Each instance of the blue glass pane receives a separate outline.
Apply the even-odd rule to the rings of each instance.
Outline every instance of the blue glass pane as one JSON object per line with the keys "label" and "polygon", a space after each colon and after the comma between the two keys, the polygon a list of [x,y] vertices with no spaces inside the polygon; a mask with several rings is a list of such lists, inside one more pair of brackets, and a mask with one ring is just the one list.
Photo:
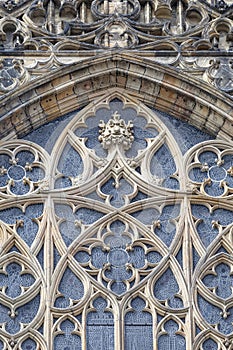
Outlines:
{"label": "blue glass pane", "polygon": [[134,310],[126,313],[125,318],[125,350],[143,349],[152,350],[153,348],[153,326],[152,315],[148,312],[142,310],[145,308],[145,303],[143,299],[138,297],[131,301],[131,305]]}
{"label": "blue glass pane", "polygon": [[96,200],[101,202],[105,202],[103,198],[101,198],[96,192],[92,192],[88,194],[84,197]]}
{"label": "blue glass pane", "polygon": [[72,272],[70,268],[66,268],[66,269],[63,275],[58,289],[61,294],[62,292],[63,296],[62,297],[58,297],[55,302],[55,306],[59,308],[66,308],[70,306],[71,306],[71,300],[69,299],[75,300],[79,300],[83,297],[84,293],[84,288],[83,284],[79,278]]}
{"label": "blue glass pane", "polygon": [[[88,148],[93,149],[94,149],[96,153],[99,157],[104,158],[107,156],[107,151],[104,149],[99,141],[98,136],[99,138],[99,132],[98,121],[93,118],[88,118],[87,121],[89,128],[90,129],[86,130],[82,128],[77,129],[74,133],[78,136],[86,139],[85,144]],[[90,123],[90,120],[92,120],[93,124],[91,127]],[[98,126],[93,126],[96,125]]]}
{"label": "blue glass pane", "polygon": [[212,215],[214,220],[219,221],[219,222],[222,226],[226,226],[232,224],[233,222],[233,211],[228,210],[221,208],[217,208],[219,209],[215,209]]}
{"label": "blue glass pane", "polygon": [[63,321],[60,327],[64,334],[60,334],[55,337],[54,342],[54,350],[80,350],[82,349],[81,340],[80,336],[76,334],[72,334],[75,328],[72,322],[68,320],[64,320],[66,321]]}
{"label": "blue glass pane", "polygon": [[136,156],[138,151],[147,147],[147,143],[146,139],[153,138],[158,135],[158,133],[156,129],[149,128],[145,129],[146,121],[144,118],[137,117],[137,122],[135,119],[134,129],[133,127],[134,133],[134,141],[130,149],[126,152],[126,156],[130,158],[134,157]]}
{"label": "blue glass pane", "polygon": [[202,296],[198,295],[198,305],[201,313],[203,317],[209,324],[213,326],[217,323],[218,330],[222,333],[227,335],[228,334],[232,333],[233,329],[232,323],[233,321],[233,308],[230,308],[226,310],[226,312],[211,303],[202,297]]}
{"label": "blue glass pane", "polygon": [[77,220],[81,220],[85,225],[89,225],[100,219],[104,214],[100,212],[93,209],[87,208],[80,208],[75,212],[75,216]]}
{"label": "blue glass pane", "polygon": [[0,324],[5,323],[5,328],[7,332],[11,334],[15,334],[20,331],[20,323],[24,323],[26,325],[32,322],[36,315],[38,311],[40,303],[40,295],[37,295],[36,297],[24,305],[19,307],[15,310],[11,310],[7,307],[1,304],[0,305]]}
{"label": "blue glass pane", "polygon": [[167,334],[161,335],[158,340],[158,350],[171,350],[175,349],[180,350],[186,350],[186,342],[184,337],[179,334],[177,334],[178,329],[178,325],[175,321],[171,320],[170,320],[165,323],[164,328]]}
{"label": "blue glass pane", "polygon": [[228,251],[222,246],[216,251],[216,254],[224,253],[227,254],[230,252]]}
{"label": "blue glass pane", "polygon": [[15,182],[14,185],[13,185],[10,187],[11,191],[14,195],[24,195],[28,193],[30,189],[29,185],[27,183],[19,182]]}
{"label": "blue glass pane", "polygon": [[189,172],[189,177],[192,181],[197,182],[203,182],[207,177],[207,173],[202,171],[201,168],[202,167],[194,167],[196,168],[192,168]]}
{"label": "blue glass pane", "polygon": [[152,223],[160,218],[160,214],[159,211],[153,208],[145,208],[145,209],[137,211],[133,213],[131,213],[132,216],[141,222],[146,225],[152,225]]}
{"label": "blue glass pane", "polygon": [[22,180],[26,175],[25,169],[22,167],[18,165],[13,165],[9,167],[8,172],[8,176],[12,179],[16,181]]}
{"label": "blue glass pane", "polygon": [[29,206],[26,209],[25,213],[20,210],[19,208],[15,207],[10,208],[6,209],[0,211],[0,220],[1,220],[8,224],[12,225],[16,223],[18,223],[17,230],[17,232],[24,241],[30,246],[33,242],[36,235],[38,231],[38,224],[33,219],[37,218],[41,216],[43,212],[43,204],[33,204]]}
{"label": "blue glass pane", "polygon": [[185,153],[193,146],[204,141],[205,141],[217,138],[213,135],[210,135],[189,124],[188,122],[174,118],[174,117],[167,114],[167,113],[156,110],[154,110],[157,116],[163,121],[166,126],[170,131],[175,139],[180,149],[183,154]]}
{"label": "blue glass pane", "polygon": [[35,182],[41,181],[44,178],[45,174],[44,170],[39,167],[33,167],[31,170],[26,172],[27,177],[32,181]]}
{"label": "blue glass pane", "polygon": [[226,226],[232,223],[233,221],[233,211],[228,210],[221,208],[219,208],[210,213],[208,208],[206,207],[207,206],[194,204],[191,206],[192,210],[192,215],[197,219],[201,219],[197,226],[197,231],[203,243],[206,247],[215,239],[219,232],[219,230],[214,224],[213,226],[213,222],[216,222],[224,226]]}
{"label": "blue glass pane", "polygon": [[[11,157],[9,155],[5,154],[1,153],[3,154],[0,154],[0,168],[4,169],[8,169],[9,168],[11,164],[10,159],[11,161]],[[1,174],[0,178],[2,176]]]}
{"label": "blue glass pane", "polygon": [[[60,157],[57,168],[58,168],[59,172],[62,173],[65,178],[73,177],[77,177],[78,175],[82,174],[84,168],[83,167],[83,162],[81,157],[77,150],[68,143],[67,143]],[[58,183],[56,183],[55,187],[58,188]]]}
{"label": "blue glass pane", "polygon": [[138,191],[137,195],[131,199],[132,204],[134,202],[135,202],[146,199],[149,197],[148,195],[140,191]]}
{"label": "blue glass pane", "polygon": [[173,223],[171,219],[174,219],[178,217],[180,212],[180,205],[177,204],[173,205],[168,205],[164,207],[161,214],[160,214],[158,210],[153,208],[148,208],[131,213],[132,216],[146,225],[151,225],[158,220],[158,225],[156,225],[154,231],[157,236],[169,247],[176,233],[176,227],[175,223]]}
{"label": "blue glass pane", "polygon": [[113,231],[116,235],[120,235],[124,232],[125,228],[125,224],[121,221],[119,220],[115,220],[115,221],[111,223],[110,227],[111,231]]}
{"label": "blue glass pane", "polygon": [[33,153],[25,150],[18,152],[17,155],[18,160],[17,163],[18,165],[25,166],[26,163],[32,163],[35,159],[35,157]]}
{"label": "blue glass pane", "polygon": [[124,178],[120,179],[119,184],[117,184],[115,179],[114,178],[110,178],[101,188],[101,192],[105,194],[110,196],[110,202],[113,206],[118,208],[124,205],[125,203],[125,195],[129,195],[129,194],[133,193],[133,188],[131,184],[126,180]]}
{"label": "blue glass pane", "polygon": [[177,180],[171,177],[176,171],[176,165],[174,161],[173,157],[167,145],[165,144],[160,147],[158,151],[156,151],[152,158],[150,166],[150,170],[153,176],[157,178],[162,180],[162,186],[167,188],[174,189],[179,189],[179,184]]}
{"label": "blue glass pane", "polygon": [[226,263],[222,263],[217,265],[215,269],[216,275],[212,274],[207,275],[203,278],[203,282],[206,286],[211,288],[215,288],[215,293],[220,297],[224,299],[229,298],[232,294],[233,280],[233,276],[230,275],[231,271],[230,272],[230,268]]}
{"label": "blue glass pane", "polygon": [[175,309],[183,307],[183,303],[181,299],[175,295],[179,292],[179,286],[170,268],[168,268],[163,274],[156,282],[154,286],[154,296],[158,299],[162,301],[168,301],[168,305],[172,308],[176,308]]}
{"label": "blue glass pane", "polygon": [[[145,253],[144,249],[140,246],[134,245],[132,251],[129,252],[129,263],[131,263],[136,269],[140,269],[145,268],[146,262],[148,262],[151,264],[157,264],[162,258],[161,254],[155,251],[152,251],[146,254]],[[149,268],[150,267],[146,268],[149,269]]]}
{"label": "blue glass pane", "polygon": [[11,263],[7,265],[6,270],[6,274],[0,273],[0,287],[5,287],[5,294],[11,298],[15,298],[23,294],[22,288],[20,287],[28,287],[32,286],[35,281],[34,277],[30,274],[29,273],[23,274],[22,273],[22,268],[19,264],[15,263]]}
{"label": "blue glass pane", "polygon": [[169,205],[164,207],[162,213],[159,218],[159,224],[154,230],[155,234],[168,246],[170,246],[176,233],[176,227],[175,223],[173,223],[171,219],[173,219],[177,218],[180,212],[180,205]]}
{"label": "blue glass pane", "polygon": [[216,197],[221,196],[222,196],[224,192],[224,188],[222,187],[220,183],[216,182],[212,182],[210,185],[206,185],[205,188],[205,192],[210,196]]}
{"label": "blue glass pane", "polygon": [[80,155],[76,149],[69,144],[67,144],[64,149],[61,156],[57,167],[58,169],[63,175],[75,177],[83,172],[83,164],[82,159]]}
{"label": "blue glass pane", "polygon": [[103,247],[94,247],[92,250],[91,257],[91,261],[94,267],[98,268],[99,269],[103,268],[103,266],[106,262],[107,264],[107,258],[108,254],[101,248]]}
{"label": "blue glass pane", "polygon": [[218,350],[218,346],[216,342],[210,338],[206,340],[205,340],[202,345],[203,349],[204,350]]}
{"label": "blue glass pane", "polygon": [[60,177],[56,180],[55,187],[56,188],[63,188],[72,186],[72,181],[67,177],[63,176],[61,177]]}
{"label": "blue glass pane", "polygon": [[25,340],[22,344],[21,346],[22,350],[35,350],[37,349],[37,345],[35,341],[29,338],[30,339]]}
{"label": "blue glass pane", "polygon": [[209,167],[216,165],[216,160],[217,154],[215,152],[209,151],[204,151],[206,152],[202,152],[199,156],[199,161],[203,164],[207,163]]}
{"label": "blue glass pane", "polygon": [[65,243],[68,246],[78,237],[81,232],[80,225],[77,225],[77,222],[81,222],[86,225],[91,224],[101,218],[104,214],[93,209],[85,208],[81,208],[73,212],[72,208],[68,205],[64,204],[55,204],[55,212],[57,216],[64,220],[60,223],[59,228],[60,232]]}
{"label": "blue glass pane", "polygon": [[59,118],[49,123],[47,123],[39,127],[23,137],[26,140],[31,141],[43,147],[46,151],[50,153],[52,150],[55,143],[63,130],[70,121],[79,110],[75,111],[77,112],[73,112]]}
{"label": "blue glass pane", "polygon": [[87,252],[83,251],[80,251],[75,255],[75,259],[80,263],[84,263],[84,264],[90,261],[91,257],[90,256]]}
{"label": "blue glass pane", "polygon": [[231,154],[226,154],[228,155],[224,155],[222,158],[222,159],[224,162],[223,164],[225,169],[230,169],[233,165],[233,155]]}
{"label": "blue glass pane", "polygon": [[63,239],[66,245],[68,246],[80,235],[81,231],[80,227],[75,225],[75,222],[65,221],[64,221],[59,225],[59,229]]}
{"label": "blue glass pane", "polygon": [[88,313],[87,318],[87,324],[86,326],[87,336],[86,340],[87,344],[87,350],[94,350],[99,349],[110,350],[114,350],[114,319],[112,313],[108,311],[105,311],[106,306],[106,302],[103,298],[99,297],[99,298],[95,300],[94,305],[97,311],[92,311]]}

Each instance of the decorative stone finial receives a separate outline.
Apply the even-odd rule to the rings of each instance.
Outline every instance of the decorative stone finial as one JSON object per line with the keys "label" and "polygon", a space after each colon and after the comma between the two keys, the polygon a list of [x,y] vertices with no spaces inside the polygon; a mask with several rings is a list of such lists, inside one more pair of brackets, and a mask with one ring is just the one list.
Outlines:
{"label": "decorative stone finial", "polygon": [[111,118],[106,124],[102,119],[99,124],[100,129],[99,134],[100,132],[99,140],[101,143],[104,149],[110,149],[115,145],[122,146],[120,147],[124,150],[128,150],[131,146],[133,141],[134,141],[133,130],[133,125],[132,121],[129,121],[127,125],[123,119],[120,119],[120,114],[116,111],[115,111],[112,116],[112,120]]}

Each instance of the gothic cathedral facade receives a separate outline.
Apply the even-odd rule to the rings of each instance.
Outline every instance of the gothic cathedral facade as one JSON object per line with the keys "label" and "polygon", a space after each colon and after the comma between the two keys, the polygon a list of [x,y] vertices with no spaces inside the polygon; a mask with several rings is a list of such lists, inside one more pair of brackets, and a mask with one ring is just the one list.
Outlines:
{"label": "gothic cathedral facade", "polygon": [[233,350],[233,60],[233,4],[230,0],[0,0],[0,277],[0,350]]}

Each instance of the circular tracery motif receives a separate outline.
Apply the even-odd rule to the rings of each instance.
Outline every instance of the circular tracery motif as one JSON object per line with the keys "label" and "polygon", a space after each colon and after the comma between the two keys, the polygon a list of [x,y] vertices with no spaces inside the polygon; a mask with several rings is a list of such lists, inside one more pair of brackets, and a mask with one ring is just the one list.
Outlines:
{"label": "circular tracery motif", "polygon": [[15,194],[16,195],[24,195],[31,192],[35,191],[45,180],[45,165],[41,154],[38,150],[30,148],[27,144],[17,145],[12,146],[9,142],[8,148],[6,144],[5,147],[0,149],[0,191],[9,195]]}
{"label": "circular tracery motif", "polygon": [[162,257],[157,248],[151,244],[148,240],[141,238],[139,243],[134,237],[138,235],[135,227],[134,232],[128,224],[118,220],[116,220],[106,227],[104,227],[98,232],[102,237],[102,243],[99,239],[96,243],[93,239],[86,240],[84,246],[80,246],[75,256],[75,258],[86,271],[90,273],[91,276],[98,276],[98,280],[111,291],[118,295],[124,294],[128,290],[139,282],[149,273],[157,266]]}
{"label": "circular tracery motif", "polygon": [[[224,143],[207,141],[195,146],[183,156],[184,148],[178,148],[182,141],[174,138],[172,128],[179,129],[180,123],[171,123],[168,130],[161,116],[128,98],[114,93],[99,99],[96,103],[75,115],[58,138],[50,157],[33,143],[29,149],[19,141],[20,146],[9,142],[0,151],[0,172],[1,196],[8,199],[8,203],[1,202],[0,219],[8,225],[10,231],[0,227],[0,239],[4,247],[7,260],[0,265],[0,292],[4,300],[1,304],[0,332],[19,349],[46,349],[63,350],[67,348],[81,350],[84,342],[87,350],[97,348],[109,350],[118,349],[119,335],[124,349],[142,348],[164,350],[178,349],[187,350],[201,350],[218,349],[233,338],[232,317],[232,264],[231,259],[233,210],[228,202],[221,203],[221,198],[231,196],[233,187],[232,176],[232,147]],[[36,263],[36,269],[18,257],[21,246]],[[11,194],[25,195],[25,202],[13,204]],[[43,290],[46,290],[48,307],[44,318],[41,305],[45,305]],[[43,343],[48,333],[48,326],[52,335],[50,344]],[[31,323],[34,333],[26,335],[24,331]],[[194,133],[186,131],[191,136],[188,144],[186,134],[185,145],[190,145]],[[44,279],[51,290],[40,288]],[[187,294],[192,282],[194,287],[192,295]],[[190,314],[192,299],[194,317]],[[6,249],[11,238],[12,244]],[[219,336],[219,341],[212,333]]]}
{"label": "circular tracery motif", "polygon": [[227,170],[225,168],[221,168],[218,166],[212,166],[208,171],[208,175],[212,181],[216,182],[220,182],[225,180],[227,176]]}
{"label": "circular tracery motif", "polygon": [[13,165],[9,167],[7,171],[7,176],[8,174],[9,179],[11,179],[15,181],[18,181],[23,180],[23,179],[26,175],[26,171],[22,166],[18,165]]}
{"label": "circular tracery motif", "polygon": [[129,256],[127,252],[120,248],[116,248],[111,250],[110,251],[108,254],[107,259],[110,264],[115,267],[122,267],[128,263],[129,261]]}
{"label": "circular tracery motif", "polygon": [[224,197],[232,194],[233,190],[233,152],[231,148],[227,144],[223,149],[223,145],[219,145],[219,149],[213,142],[211,143],[209,142],[204,146],[200,149],[196,148],[192,153],[188,162],[188,175],[191,181],[195,183],[196,188],[202,193],[214,197]]}

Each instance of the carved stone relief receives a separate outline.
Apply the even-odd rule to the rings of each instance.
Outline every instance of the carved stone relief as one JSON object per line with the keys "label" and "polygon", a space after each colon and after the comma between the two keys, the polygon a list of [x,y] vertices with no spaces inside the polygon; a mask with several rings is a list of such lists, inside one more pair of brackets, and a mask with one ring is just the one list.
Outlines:
{"label": "carved stone relief", "polygon": [[[48,61],[56,60],[59,64],[53,69],[63,65],[64,53],[69,56],[69,63],[78,62],[77,52],[100,52],[104,50],[134,50],[133,54],[141,58],[144,51],[148,60],[162,64],[176,67],[179,71],[192,75],[196,80],[208,82],[221,91],[231,94],[230,84],[225,76],[231,76],[231,55],[233,44],[231,5],[230,1],[204,1],[192,2],[184,0],[168,1],[159,0],[155,2],[149,1],[114,0],[74,1],[39,0],[37,1],[2,1],[0,9],[0,31],[1,35],[0,46],[4,60],[6,51],[13,51],[13,55],[24,61],[26,52],[26,61],[34,58],[36,53],[36,60],[46,66]],[[29,68],[29,75],[31,79],[44,74],[44,66],[41,70]],[[219,68],[212,69],[213,61],[220,61]],[[15,89],[16,85],[11,83],[9,90]],[[48,70],[52,67],[47,66]]]}

